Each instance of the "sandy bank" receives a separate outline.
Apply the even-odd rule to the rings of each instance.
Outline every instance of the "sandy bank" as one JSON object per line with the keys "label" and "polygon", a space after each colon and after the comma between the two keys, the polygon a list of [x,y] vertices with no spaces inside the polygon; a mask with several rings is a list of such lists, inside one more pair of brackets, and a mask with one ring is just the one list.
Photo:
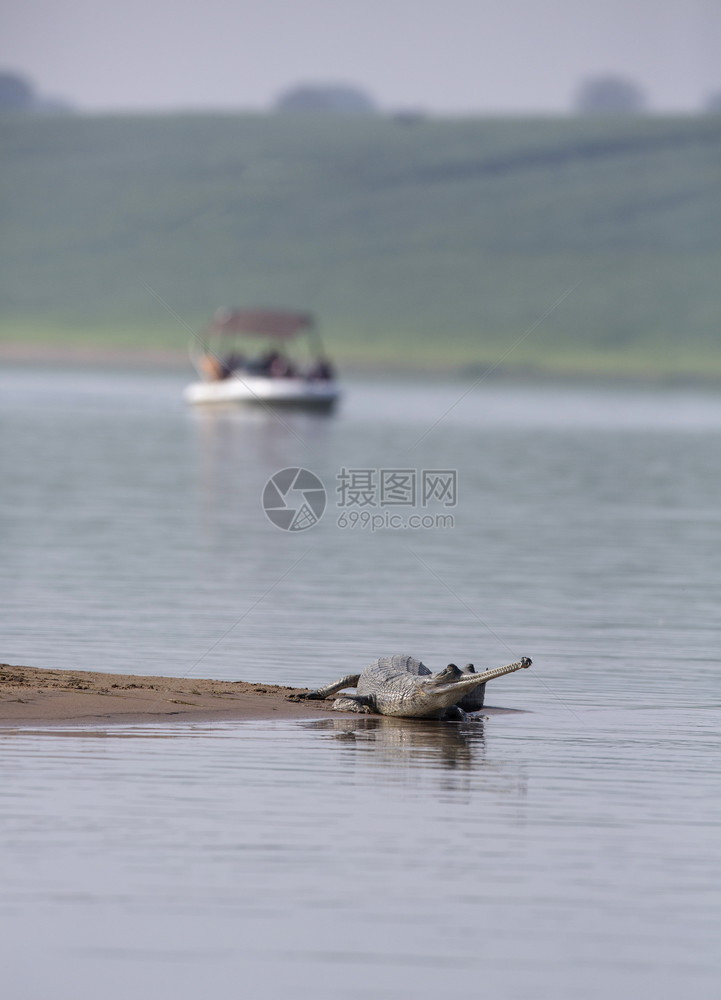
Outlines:
{"label": "sandy bank", "polygon": [[70,670],[58,670],[0,664],[0,727],[78,723],[161,721],[177,718],[192,720],[223,719],[312,718],[331,711],[332,702],[294,703],[286,699],[299,689],[261,683],[128,675]]}

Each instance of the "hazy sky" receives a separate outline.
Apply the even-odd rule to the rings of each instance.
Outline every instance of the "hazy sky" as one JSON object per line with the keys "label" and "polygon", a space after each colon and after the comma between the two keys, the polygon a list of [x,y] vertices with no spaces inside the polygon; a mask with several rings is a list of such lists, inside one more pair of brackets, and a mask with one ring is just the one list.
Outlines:
{"label": "hazy sky", "polygon": [[633,77],[645,90],[652,108],[662,110],[697,110],[709,92],[721,90],[721,0],[356,0],[48,0],[4,0],[0,17],[0,68],[28,75],[44,95],[66,98],[83,109],[267,108],[280,91],[300,81],[347,82],[364,88],[384,109],[417,108],[444,113],[568,110],[581,78],[607,72]]}

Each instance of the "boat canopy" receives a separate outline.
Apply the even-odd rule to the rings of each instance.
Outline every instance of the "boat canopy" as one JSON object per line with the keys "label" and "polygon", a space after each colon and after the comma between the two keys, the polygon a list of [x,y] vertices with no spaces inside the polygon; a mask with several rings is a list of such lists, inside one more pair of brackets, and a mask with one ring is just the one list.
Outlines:
{"label": "boat canopy", "polygon": [[204,334],[232,334],[245,333],[251,335],[259,335],[282,339],[291,339],[301,331],[314,329],[315,323],[313,314],[281,310],[256,309],[246,310],[227,308],[219,308],[215,313],[212,320],[205,328]]}

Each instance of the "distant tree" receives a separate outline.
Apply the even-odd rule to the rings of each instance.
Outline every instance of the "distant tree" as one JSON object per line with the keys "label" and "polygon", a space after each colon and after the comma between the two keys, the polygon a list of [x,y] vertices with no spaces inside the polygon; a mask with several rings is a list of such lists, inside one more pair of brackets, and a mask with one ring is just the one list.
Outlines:
{"label": "distant tree", "polygon": [[704,109],[707,113],[716,114],[721,114],[721,90],[712,93],[707,97],[704,105]]}
{"label": "distant tree", "polygon": [[644,111],[646,103],[643,92],[637,84],[626,78],[611,75],[588,78],[580,86],[575,101],[575,110],[581,114],[594,115],[636,114]]}
{"label": "distant tree", "polygon": [[30,82],[15,73],[0,71],[0,111],[18,111],[29,110],[33,107],[35,100],[35,93],[34,88]]}
{"label": "distant tree", "polygon": [[377,109],[372,99],[361,90],[347,84],[303,84],[291,88],[281,94],[274,103],[275,110],[282,112],[309,112],[355,114],[374,114]]}

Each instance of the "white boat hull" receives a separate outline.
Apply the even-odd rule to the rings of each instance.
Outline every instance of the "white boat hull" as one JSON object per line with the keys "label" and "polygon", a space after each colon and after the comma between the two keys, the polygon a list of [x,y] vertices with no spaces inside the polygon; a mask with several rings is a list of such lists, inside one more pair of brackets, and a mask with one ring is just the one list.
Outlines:
{"label": "white boat hull", "polygon": [[217,404],[245,404],[257,406],[300,408],[319,410],[331,410],[341,394],[338,385],[331,380],[309,380],[298,378],[268,378],[260,376],[238,374],[218,381],[198,381],[187,386],[184,392],[185,401],[194,405]]}

